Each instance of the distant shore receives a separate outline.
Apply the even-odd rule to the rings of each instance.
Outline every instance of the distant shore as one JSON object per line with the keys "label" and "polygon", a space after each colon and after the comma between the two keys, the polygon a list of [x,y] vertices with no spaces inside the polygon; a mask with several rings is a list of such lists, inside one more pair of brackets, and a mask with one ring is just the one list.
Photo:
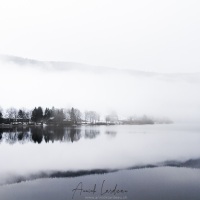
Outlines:
{"label": "distant shore", "polygon": [[64,124],[54,123],[50,124],[42,123],[23,124],[0,124],[0,128],[16,128],[14,127],[18,128],[19,126],[19,128],[24,127],[38,127],[55,126],[68,127],[85,126],[108,126],[115,125],[113,126],[118,125],[148,125],[165,124],[173,124],[171,123],[112,123],[100,122],[98,123],[88,123],[72,124]]}

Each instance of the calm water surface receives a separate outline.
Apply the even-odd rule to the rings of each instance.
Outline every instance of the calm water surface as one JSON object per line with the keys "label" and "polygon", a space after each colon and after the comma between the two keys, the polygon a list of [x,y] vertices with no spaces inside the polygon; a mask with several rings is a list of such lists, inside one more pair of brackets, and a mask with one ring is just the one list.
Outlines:
{"label": "calm water surface", "polygon": [[[149,199],[180,199],[185,198],[200,199],[200,173],[199,169],[194,169],[193,165],[187,167],[191,168],[163,167],[166,161],[183,163],[191,159],[199,160],[200,156],[200,126],[192,124],[188,125],[174,124],[169,125],[116,126],[83,126],[70,128],[62,127],[41,127],[5,129],[0,129],[0,156],[1,160],[0,171],[0,195],[6,199],[32,199],[37,192],[37,199],[44,199],[49,195],[53,198],[53,193],[62,190],[58,199],[66,199],[71,198],[71,191],[82,179],[87,187],[98,182],[99,187],[105,178],[108,187],[114,187],[116,183],[130,191],[122,198]],[[66,172],[72,171],[76,172],[81,170],[87,172],[98,169],[99,170],[120,170],[111,173],[92,175],[82,176],[75,178],[66,178]],[[50,175],[56,171],[61,173],[65,172],[62,178],[50,179]],[[145,166],[151,165],[162,166],[162,167],[144,169]],[[76,195],[76,199],[86,199],[87,195]],[[143,169],[121,170],[118,169],[136,168],[136,166],[144,167]],[[15,183],[20,180],[27,180],[32,180],[32,181],[9,185]],[[46,172],[45,179],[33,180],[36,178],[44,178],[44,176],[39,175]],[[15,195],[11,196],[10,189],[15,191]],[[41,184],[46,184],[41,192]],[[197,162],[195,166],[199,166]],[[26,189],[21,190],[22,187]]]}

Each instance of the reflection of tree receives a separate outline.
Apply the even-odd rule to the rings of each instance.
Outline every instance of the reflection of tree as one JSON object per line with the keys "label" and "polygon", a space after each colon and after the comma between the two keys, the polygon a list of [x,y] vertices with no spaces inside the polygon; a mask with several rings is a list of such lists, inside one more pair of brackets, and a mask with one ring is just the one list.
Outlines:
{"label": "reflection of tree", "polygon": [[117,133],[116,131],[106,131],[105,133],[110,136],[115,137]]}
{"label": "reflection of tree", "polygon": [[[44,140],[46,143],[51,142],[57,141],[64,142],[72,142],[79,141],[81,137],[81,130],[83,130],[79,127],[73,127],[53,126],[48,126],[44,128],[43,127],[39,127],[35,126],[37,127],[25,127],[3,128],[0,129],[0,141],[4,141],[10,144],[15,144],[13,143],[19,142],[22,144],[26,142],[30,142],[39,143],[39,144]],[[94,138],[101,133],[99,132],[101,131],[92,129],[88,129],[86,130],[85,131],[85,138],[93,139]]]}
{"label": "reflection of tree", "polygon": [[24,128],[26,127],[20,128],[14,127],[16,128],[6,128],[0,129],[0,140],[5,140],[7,143],[12,144],[13,144],[18,141],[21,143],[27,142],[30,137],[29,132],[29,128]]}
{"label": "reflection of tree", "polygon": [[12,144],[16,143],[18,136],[17,138],[17,133],[15,132],[10,132],[10,133],[5,135],[4,138],[7,143]]}
{"label": "reflection of tree", "polygon": [[44,132],[44,139],[46,143],[50,142],[50,141],[54,142],[54,131],[53,131],[47,127],[45,128],[43,134]]}
{"label": "reflection of tree", "polygon": [[66,141],[71,142],[78,141],[81,137],[81,130],[79,129],[73,128],[69,128],[57,126],[48,126],[50,127],[45,127],[44,132],[44,138],[45,142],[53,141],[51,142],[58,141],[64,142]]}
{"label": "reflection of tree", "polygon": [[78,141],[81,137],[81,130],[80,129],[72,128],[67,130],[69,131],[68,132],[71,142]]}
{"label": "reflection of tree", "polygon": [[52,141],[52,142],[57,141],[63,141],[64,139],[63,140],[65,132],[65,131],[64,127],[60,126],[62,127],[58,126],[50,126],[48,127],[49,126],[45,127],[43,134],[44,132],[44,139],[46,143]]}
{"label": "reflection of tree", "polygon": [[17,134],[16,129],[9,129],[11,128],[7,129],[5,127],[4,132],[8,133],[7,134],[3,134],[3,138],[6,142],[10,144],[14,144],[17,140]]}
{"label": "reflection of tree", "polygon": [[36,144],[36,142],[40,144],[42,142],[43,138],[43,128],[37,127],[32,127],[31,129],[31,133],[32,139]]}
{"label": "reflection of tree", "polygon": [[0,127],[0,143],[2,140],[3,135],[2,137],[3,134],[3,131]]}
{"label": "reflection of tree", "polygon": [[90,129],[86,129],[85,132],[85,138],[87,138],[92,139],[97,137],[100,133],[100,131],[98,130]]}
{"label": "reflection of tree", "polygon": [[21,127],[23,128],[17,129],[16,128],[16,132],[18,135],[18,141],[20,141],[20,143],[24,143],[29,141],[30,139],[29,128]]}

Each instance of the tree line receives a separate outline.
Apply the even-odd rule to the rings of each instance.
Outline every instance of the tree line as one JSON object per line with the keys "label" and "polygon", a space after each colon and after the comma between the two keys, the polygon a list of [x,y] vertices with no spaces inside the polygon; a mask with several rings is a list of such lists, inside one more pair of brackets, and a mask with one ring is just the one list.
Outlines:
{"label": "tree line", "polygon": [[77,124],[83,122],[81,121],[86,121],[91,123],[95,123],[100,120],[100,116],[97,112],[93,111],[85,111],[84,114],[78,109],[77,108],[65,109],[62,108],[60,109],[54,107],[50,108],[47,108],[43,109],[40,105],[39,107],[35,107],[33,110],[29,110],[24,108],[18,109],[12,107],[5,110],[5,113],[1,107],[0,108],[0,123],[1,123],[6,120],[5,119],[9,122],[13,122],[17,121],[24,122],[28,120],[37,123],[44,123],[42,122],[49,123],[60,123],[64,121],[65,121],[65,123],[73,124]]}
{"label": "tree line", "polygon": [[5,110],[4,112],[0,106],[0,124],[4,123],[6,124],[18,122],[23,123],[40,123],[55,124],[53,125],[60,124],[69,125],[85,123],[101,125],[108,124],[126,124],[130,125],[145,124],[164,124],[173,123],[170,119],[166,118],[155,118],[144,115],[140,117],[136,116],[131,116],[125,119],[121,120],[120,121],[116,112],[113,112],[108,115],[106,115],[103,121],[100,121],[100,114],[95,111],[86,111],[83,113],[78,109],[73,107],[69,109],[62,108],[60,109],[54,107],[50,108],[46,108],[44,109],[40,106],[38,107],[33,108],[35,109],[29,110],[24,108],[18,109],[12,107]]}

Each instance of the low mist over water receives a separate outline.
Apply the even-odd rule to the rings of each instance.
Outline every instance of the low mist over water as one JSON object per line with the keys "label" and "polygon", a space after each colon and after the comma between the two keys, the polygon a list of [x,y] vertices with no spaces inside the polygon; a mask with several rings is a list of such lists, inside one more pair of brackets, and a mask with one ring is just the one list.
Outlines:
{"label": "low mist over water", "polygon": [[100,169],[111,169],[109,170],[149,165],[159,165],[167,161],[185,162],[190,159],[196,159],[200,158],[200,150],[199,143],[200,137],[199,133],[200,129],[199,125],[179,125],[171,124],[169,125],[143,125],[99,126],[84,126],[71,128],[55,127],[36,128],[1,130],[0,139],[1,175],[0,183],[2,184],[16,176],[28,176],[42,172],[48,173],[52,171],[74,171]]}

